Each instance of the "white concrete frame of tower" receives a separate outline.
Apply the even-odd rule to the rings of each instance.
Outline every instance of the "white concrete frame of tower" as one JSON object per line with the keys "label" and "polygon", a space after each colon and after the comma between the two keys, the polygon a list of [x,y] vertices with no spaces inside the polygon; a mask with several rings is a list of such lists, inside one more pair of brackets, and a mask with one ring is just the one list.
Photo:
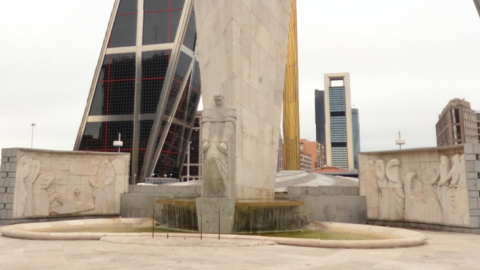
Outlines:
{"label": "white concrete frame of tower", "polygon": [[348,169],[353,170],[354,169],[353,136],[352,125],[351,104],[350,81],[350,77],[349,73],[328,73],[324,74],[325,104],[325,128],[326,146],[325,144],[326,153],[327,165],[332,167],[331,138],[331,134],[330,125],[331,121],[330,116],[330,100],[329,102],[330,92],[329,88],[331,85],[331,81],[336,80],[343,80],[344,84],[345,92],[345,109],[347,140],[347,147]]}

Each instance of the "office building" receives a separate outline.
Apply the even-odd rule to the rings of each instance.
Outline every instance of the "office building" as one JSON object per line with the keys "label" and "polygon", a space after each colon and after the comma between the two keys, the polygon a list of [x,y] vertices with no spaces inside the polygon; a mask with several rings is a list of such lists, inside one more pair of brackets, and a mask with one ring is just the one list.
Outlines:
{"label": "office building", "polygon": [[325,161],[324,152],[323,145],[322,145],[316,141],[310,141],[306,139],[301,139],[300,142],[300,151],[303,153],[310,155],[311,159],[311,167],[310,171],[314,171],[314,170],[322,168],[324,165],[324,159]]}
{"label": "office building", "polygon": [[199,67],[196,57],[196,30],[195,15],[193,11],[193,1],[175,0],[116,0],[114,6],[103,44],[84,113],[75,144],[75,150],[113,152],[119,149],[113,145],[113,141],[122,141],[123,145],[119,151],[131,153],[131,170],[130,183],[134,184],[151,175],[166,177],[179,177],[180,172],[189,143],[195,114],[200,97],[200,80]]}
{"label": "office building", "polygon": [[[316,135],[316,141],[322,145],[323,146],[327,145],[326,144],[325,117],[325,110],[324,91],[320,90],[315,90],[315,113]],[[323,156],[325,156],[325,152],[323,152]]]}
{"label": "office building", "polygon": [[[320,116],[316,119],[317,123],[317,131],[321,133],[317,134],[317,138],[321,140],[323,135],[325,138],[325,147],[326,165],[352,170],[358,169],[358,163],[355,162],[355,153],[360,152],[360,139],[358,113],[358,109],[351,109],[350,81],[350,77],[349,73],[333,73],[324,75],[324,82],[325,90],[323,94],[324,122],[324,127],[325,135],[322,134],[322,127],[318,125],[322,125],[323,120],[320,112],[316,108],[316,113]],[[322,95],[316,90],[316,106],[321,106]]]}
{"label": "office building", "polygon": [[468,143],[479,143],[479,127],[480,129],[478,113],[471,109],[470,103],[464,99],[455,98],[455,99],[450,100],[439,116],[436,126],[437,146],[454,145]]}

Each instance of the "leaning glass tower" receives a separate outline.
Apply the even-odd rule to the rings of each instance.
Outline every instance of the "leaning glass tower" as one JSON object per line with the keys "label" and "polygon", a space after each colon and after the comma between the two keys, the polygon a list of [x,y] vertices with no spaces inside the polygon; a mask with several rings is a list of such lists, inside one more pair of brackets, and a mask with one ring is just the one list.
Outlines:
{"label": "leaning glass tower", "polygon": [[196,52],[196,27],[193,9],[193,0],[116,0],[114,6],[89,94],[84,114],[75,143],[75,150],[88,151],[114,152],[119,150],[113,144],[120,136],[123,143],[121,152],[131,152],[131,185],[153,175],[172,177],[178,177],[182,166],[189,142],[196,111],[200,97],[200,77]]}

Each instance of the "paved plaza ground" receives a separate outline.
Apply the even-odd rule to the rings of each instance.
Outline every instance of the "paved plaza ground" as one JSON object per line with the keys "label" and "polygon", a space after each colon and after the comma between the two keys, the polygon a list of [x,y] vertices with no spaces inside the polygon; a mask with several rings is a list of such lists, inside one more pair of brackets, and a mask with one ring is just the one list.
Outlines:
{"label": "paved plaza ground", "polygon": [[155,238],[155,241],[163,241],[166,245],[123,244],[100,241],[46,241],[13,239],[0,236],[0,270],[15,269],[118,269],[273,269],[420,269],[480,269],[480,235],[425,231],[420,231],[428,237],[427,244],[419,247],[384,249],[337,249],[301,247],[277,245],[244,246],[236,247],[232,245],[218,246],[213,242],[204,246],[191,246],[178,240]]}

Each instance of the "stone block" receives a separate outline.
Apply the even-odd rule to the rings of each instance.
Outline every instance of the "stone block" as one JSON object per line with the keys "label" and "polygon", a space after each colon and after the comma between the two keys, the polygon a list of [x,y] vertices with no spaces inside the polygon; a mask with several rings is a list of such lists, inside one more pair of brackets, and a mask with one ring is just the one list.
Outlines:
{"label": "stone block", "polygon": [[468,197],[471,198],[479,198],[480,196],[480,195],[479,191],[468,191]]}
{"label": "stone block", "polygon": [[468,172],[466,175],[467,179],[479,179],[478,174],[479,173],[473,172]]}
{"label": "stone block", "polygon": [[473,144],[464,144],[464,153],[467,154],[471,154],[475,153]]}
{"label": "stone block", "polygon": [[7,211],[9,210],[3,209],[1,211],[0,209],[1,219],[7,219]]}
{"label": "stone block", "polygon": [[476,160],[478,161],[474,161],[475,166],[475,170],[476,172],[480,172],[480,161]]}
{"label": "stone block", "polygon": [[16,157],[18,153],[18,149],[16,148],[11,148],[9,149],[8,150],[8,157]]}
{"label": "stone block", "polygon": [[8,177],[11,178],[16,178],[16,171],[9,171],[11,172],[7,172]]}
{"label": "stone block", "polygon": [[10,171],[16,171],[16,169],[17,163],[15,162],[11,162],[9,163],[10,165]]}
{"label": "stone block", "polygon": [[8,173],[6,172],[2,172],[4,171],[0,172],[0,179],[5,178],[9,177],[8,176]]}
{"label": "stone block", "polygon": [[468,161],[473,161],[477,160],[476,157],[478,155],[474,154],[465,154],[465,160]]}
{"label": "stone block", "polygon": [[13,216],[13,210],[6,210],[7,212],[6,217],[7,219],[11,219]]}
{"label": "stone block", "polygon": [[476,209],[478,210],[470,210],[470,216],[480,216],[480,210]]}
{"label": "stone block", "polygon": [[480,227],[479,218],[480,217],[475,217],[477,216],[473,217],[471,215],[470,220],[470,227],[473,228],[478,228]]}
{"label": "stone block", "polygon": [[2,203],[0,203],[0,209],[6,209],[6,204]]}
{"label": "stone block", "polygon": [[[10,195],[10,194],[4,194],[6,193],[0,195],[0,203],[7,203],[8,201],[8,195]],[[11,196],[12,195],[14,194],[11,194]]]}
{"label": "stone block", "polygon": [[16,183],[16,180],[13,178],[9,178],[8,188],[9,187],[14,188]]}
{"label": "stone block", "polygon": [[14,194],[14,188],[10,187],[7,188],[7,193],[12,194]]}
{"label": "stone block", "polygon": [[473,153],[478,154],[480,154],[480,144],[473,144]]}
{"label": "stone block", "polygon": [[470,210],[474,210],[479,209],[478,204],[478,199],[476,198],[469,198],[469,208]]}
{"label": "stone block", "polygon": [[5,182],[8,181],[8,180],[4,178],[0,178],[0,187],[4,187],[5,186]]}
{"label": "stone block", "polygon": [[1,160],[2,163],[5,163],[9,162],[9,158],[7,157],[2,157]]}
{"label": "stone block", "polygon": [[7,171],[6,168],[7,163],[1,163],[0,166],[0,172],[6,172]]}
{"label": "stone block", "polygon": [[5,148],[1,150],[1,156],[3,157],[7,157],[7,148],[6,150]]}
{"label": "stone block", "polygon": [[200,230],[204,233],[219,233],[228,234],[233,232],[233,228],[235,213],[235,199],[221,198],[197,198],[196,200],[197,218],[199,230]]}
{"label": "stone block", "polygon": [[467,173],[470,172],[476,172],[475,167],[475,161],[466,161],[466,169]]}
{"label": "stone block", "polygon": [[300,187],[294,186],[289,186],[287,189],[287,191],[290,197],[291,196],[298,196],[299,194],[298,192]]}
{"label": "stone block", "polygon": [[9,157],[9,162],[13,162],[16,163],[18,159],[17,158],[16,156],[11,156],[13,157]]}
{"label": "stone block", "polygon": [[13,208],[13,203],[7,203],[5,209],[10,210],[14,209]]}
{"label": "stone block", "polygon": [[480,186],[478,185],[477,184],[477,180],[468,179],[467,182],[467,188],[469,191],[473,191],[477,190],[477,186]]}
{"label": "stone block", "polygon": [[7,195],[7,203],[14,203],[14,194],[4,194]]}

